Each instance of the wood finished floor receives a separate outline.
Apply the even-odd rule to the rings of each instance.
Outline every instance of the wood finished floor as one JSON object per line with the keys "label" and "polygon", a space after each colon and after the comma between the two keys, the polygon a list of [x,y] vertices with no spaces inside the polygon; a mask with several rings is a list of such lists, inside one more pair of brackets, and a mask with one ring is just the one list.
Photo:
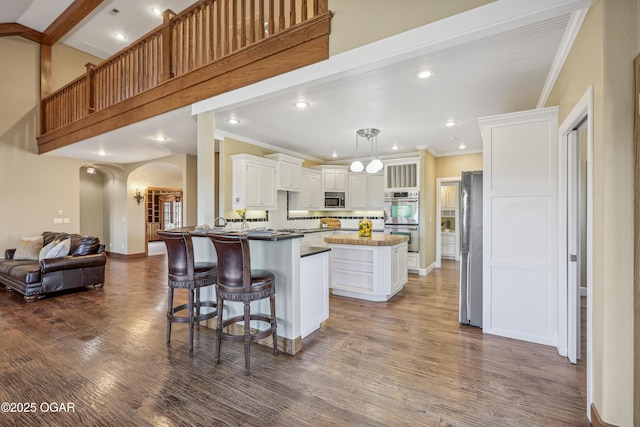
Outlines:
{"label": "wood finished floor", "polygon": [[[412,275],[403,291],[388,303],[372,303],[332,296],[329,321],[303,341],[303,351],[294,356],[284,354],[274,357],[270,349],[253,344],[250,377],[243,375],[243,352],[241,343],[223,342],[221,365],[213,364],[214,332],[204,327],[196,335],[193,357],[189,357],[186,325],[175,325],[170,346],[165,343],[166,259],[161,255],[127,261],[109,258],[106,285],[102,290],[82,290],[26,304],[16,293],[0,291],[0,369],[2,402],[35,402],[38,408],[36,413],[0,413],[0,426],[241,426],[361,426],[548,426],[587,425],[584,363],[574,366],[558,355],[555,348],[481,334],[481,330],[457,324],[457,286],[458,264],[449,260],[427,277]],[[75,412],[42,412],[39,405],[50,402],[72,402]]]}

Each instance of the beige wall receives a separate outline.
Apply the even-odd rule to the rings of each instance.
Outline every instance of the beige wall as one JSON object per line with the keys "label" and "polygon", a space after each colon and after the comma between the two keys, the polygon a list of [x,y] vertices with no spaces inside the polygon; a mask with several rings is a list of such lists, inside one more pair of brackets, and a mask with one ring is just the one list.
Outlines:
{"label": "beige wall", "polygon": [[420,197],[421,201],[420,212],[420,223],[422,224],[420,228],[421,235],[420,248],[420,269],[428,268],[435,263],[436,255],[436,231],[441,227],[436,227],[435,223],[436,217],[436,197],[438,197],[436,187],[436,159],[428,150],[420,149],[421,162],[420,167]]}
{"label": "beige wall", "polygon": [[52,74],[51,91],[53,92],[86,73],[86,69],[85,64],[90,63],[96,65],[101,63],[102,59],[87,54],[70,47],[57,43],[52,48]]}
{"label": "beige wall", "polygon": [[469,171],[482,170],[483,166],[482,153],[475,153],[473,154],[439,157],[435,159],[435,178],[445,178],[460,177],[462,171]]}
{"label": "beige wall", "polygon": [[[12,64],[0,68],[0,91],[2,98],[0,105],[0,190],[4,203],[0,216],[0,250],[15,246],[21,235],[36,235],[45,230],[79,232],[79,169],[83,162],[76,160],[37,155],[36,137],[38,129],[39,69],[39,48],[37,44],[18,37],[2,37],[0,41],[0,55],[4,64]],[[69,224],[53,224],[54,217],[58,217],[58,210],[62,210],[62,217],[70,220]]]}
{"label": "beige wall", "polygon": [[453,1],[431,0],[404,0],[393,2],[385,0],[329,0],[328,4],[329,8],[334,14],[331,24],[330,49],[330,55],[334,55],[418,27],[492,2],[494,0],[457,0]]}
{"label": "beige wall", "polygon": [[79,202],[80,202],[79,213],[80,217],[79,228],[80,233],[83,234],[97,237],[103,242],[105,241],[104,236],[104,174],[100,172],[93,174],[87,174],[83,168],[79,172],[79,189],[80,193]]}
{"label": "beige wall", "polygon": [[593,401],[603,420],[616,425],[633,425],[633,332],[631,327],[633,320],[633,237],[629,230],[633,229],[632,213],[633,209],[633,76],[632,61],[637,52],[634,37],[628,37],[636,31],[635,14],[630,14],[637,2],[633,0],[622,0],[614,2],[600,2],[591,8],[547,103],[560,106],[559,116],[560,124],[591,85],[594,89],[594,114],[593,263],[593,352]]}

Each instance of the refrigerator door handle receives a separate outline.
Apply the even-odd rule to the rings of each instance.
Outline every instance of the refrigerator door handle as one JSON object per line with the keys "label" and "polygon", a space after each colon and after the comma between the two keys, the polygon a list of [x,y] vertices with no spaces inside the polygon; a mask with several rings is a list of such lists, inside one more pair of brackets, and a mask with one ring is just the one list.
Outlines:
{"label": "refrigerator door handle", "polygon": [[470,323],[471,319],[471,314],[470,279],[470,275],[469,271],[471,255],[471,251],[467,253],[466,264],[466,291],[467,299],[466,297],[467,313],[466,311],[467,317],[467,322]]}

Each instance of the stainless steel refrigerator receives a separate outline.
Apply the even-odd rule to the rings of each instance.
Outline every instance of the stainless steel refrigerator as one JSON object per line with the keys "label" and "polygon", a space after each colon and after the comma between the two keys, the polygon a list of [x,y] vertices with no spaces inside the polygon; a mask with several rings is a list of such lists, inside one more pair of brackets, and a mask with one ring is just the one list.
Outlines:
{"label": "stainless steel refrigerator", "polygon": [[483,180],[482,171],[472,171],[470,172],[462,172],[461,181],[460,220],[460,249],[461,253],[460,264],[460,283],[459,322],[482,328],[482,286],[483,282],[482,251],[483,205]]}

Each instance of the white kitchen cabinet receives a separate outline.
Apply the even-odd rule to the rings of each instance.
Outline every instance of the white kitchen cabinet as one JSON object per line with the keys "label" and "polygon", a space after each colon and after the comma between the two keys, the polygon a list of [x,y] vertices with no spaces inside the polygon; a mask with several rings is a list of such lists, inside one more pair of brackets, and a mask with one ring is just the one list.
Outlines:
{"label": "white kitchen cabinet", "polygon": [[329,265],[330,253],[329,251],[302,257],[300,261],[300,328],[301,338],[304,338],[311,333],[319,328],[321,323],[329,318]]}
{"label": "white kitchen cabinet", "polygon": [[260,210],[269,210],[276,209],[277,198],[276,183],[276,162],[272,160],[246,154],[231,155],[232,161],[232,206],[234,210],[242,208]]}
{"label": "white kitchen cabinet", "polygon": [[286,191],[301,191],[301,182],[300,182],[303,159],[298,158],[280,153],[266,155],[265,158],[266,158],[276,161],[276,189]]}
{"label": "white kitchen cabinet", "polygon": [[297,210],[322,209],[321,177],[321,172],[301,167],[300,178],[300,192],[289,192],[289,207],[293,210]]}
{"label": "white kitchen cabinet", "polygon": [[384,207],[384,174],[350,173],[348,176],[349,187],[348,192],[348,207],[351,209],[377,209],[382,210]]}
{"label": "white kitchen cabinet", "polygon": [[385,160],[384,173],[385,178],[384,191],[410,191],[419,190],[420,176],[419,159],[410,158],[410,159]]}
{"label": "white kitchen cabinet", "polygon": [[323,187],[324,191],[346,191],[347,187],[347,169],[336,169],[332,168],[330,169],[322,169],[323,177]]}
{"label": "white kitchen cabinet", "polygon": [[447,185],[441,187],[441,209],[456,210],[458,205],[457,198],[457,190],[455,185]]}
{"label": "white kitchen cabinet", "polygon": [[419,268],[419,260],[418,253],[412,252],[408,252],[407,255],[407,269],[410,270],[418,270]]}
{"label": "white kitchen cabinet", "polygon": [[386,301],[401,290],[408,279],[407,270],[407,242],[393,246],[378,246],[329,244],[332,250],[331,257],[331,285],[333,294],[371,301]]}
{"label": "white kitchen cabinet", "polygon": [[446,258],[455,258],[456,252],[455,247],[456,249],[456,234],[454,233],[444,232],[446,233],[441,233],[441,257]]}

